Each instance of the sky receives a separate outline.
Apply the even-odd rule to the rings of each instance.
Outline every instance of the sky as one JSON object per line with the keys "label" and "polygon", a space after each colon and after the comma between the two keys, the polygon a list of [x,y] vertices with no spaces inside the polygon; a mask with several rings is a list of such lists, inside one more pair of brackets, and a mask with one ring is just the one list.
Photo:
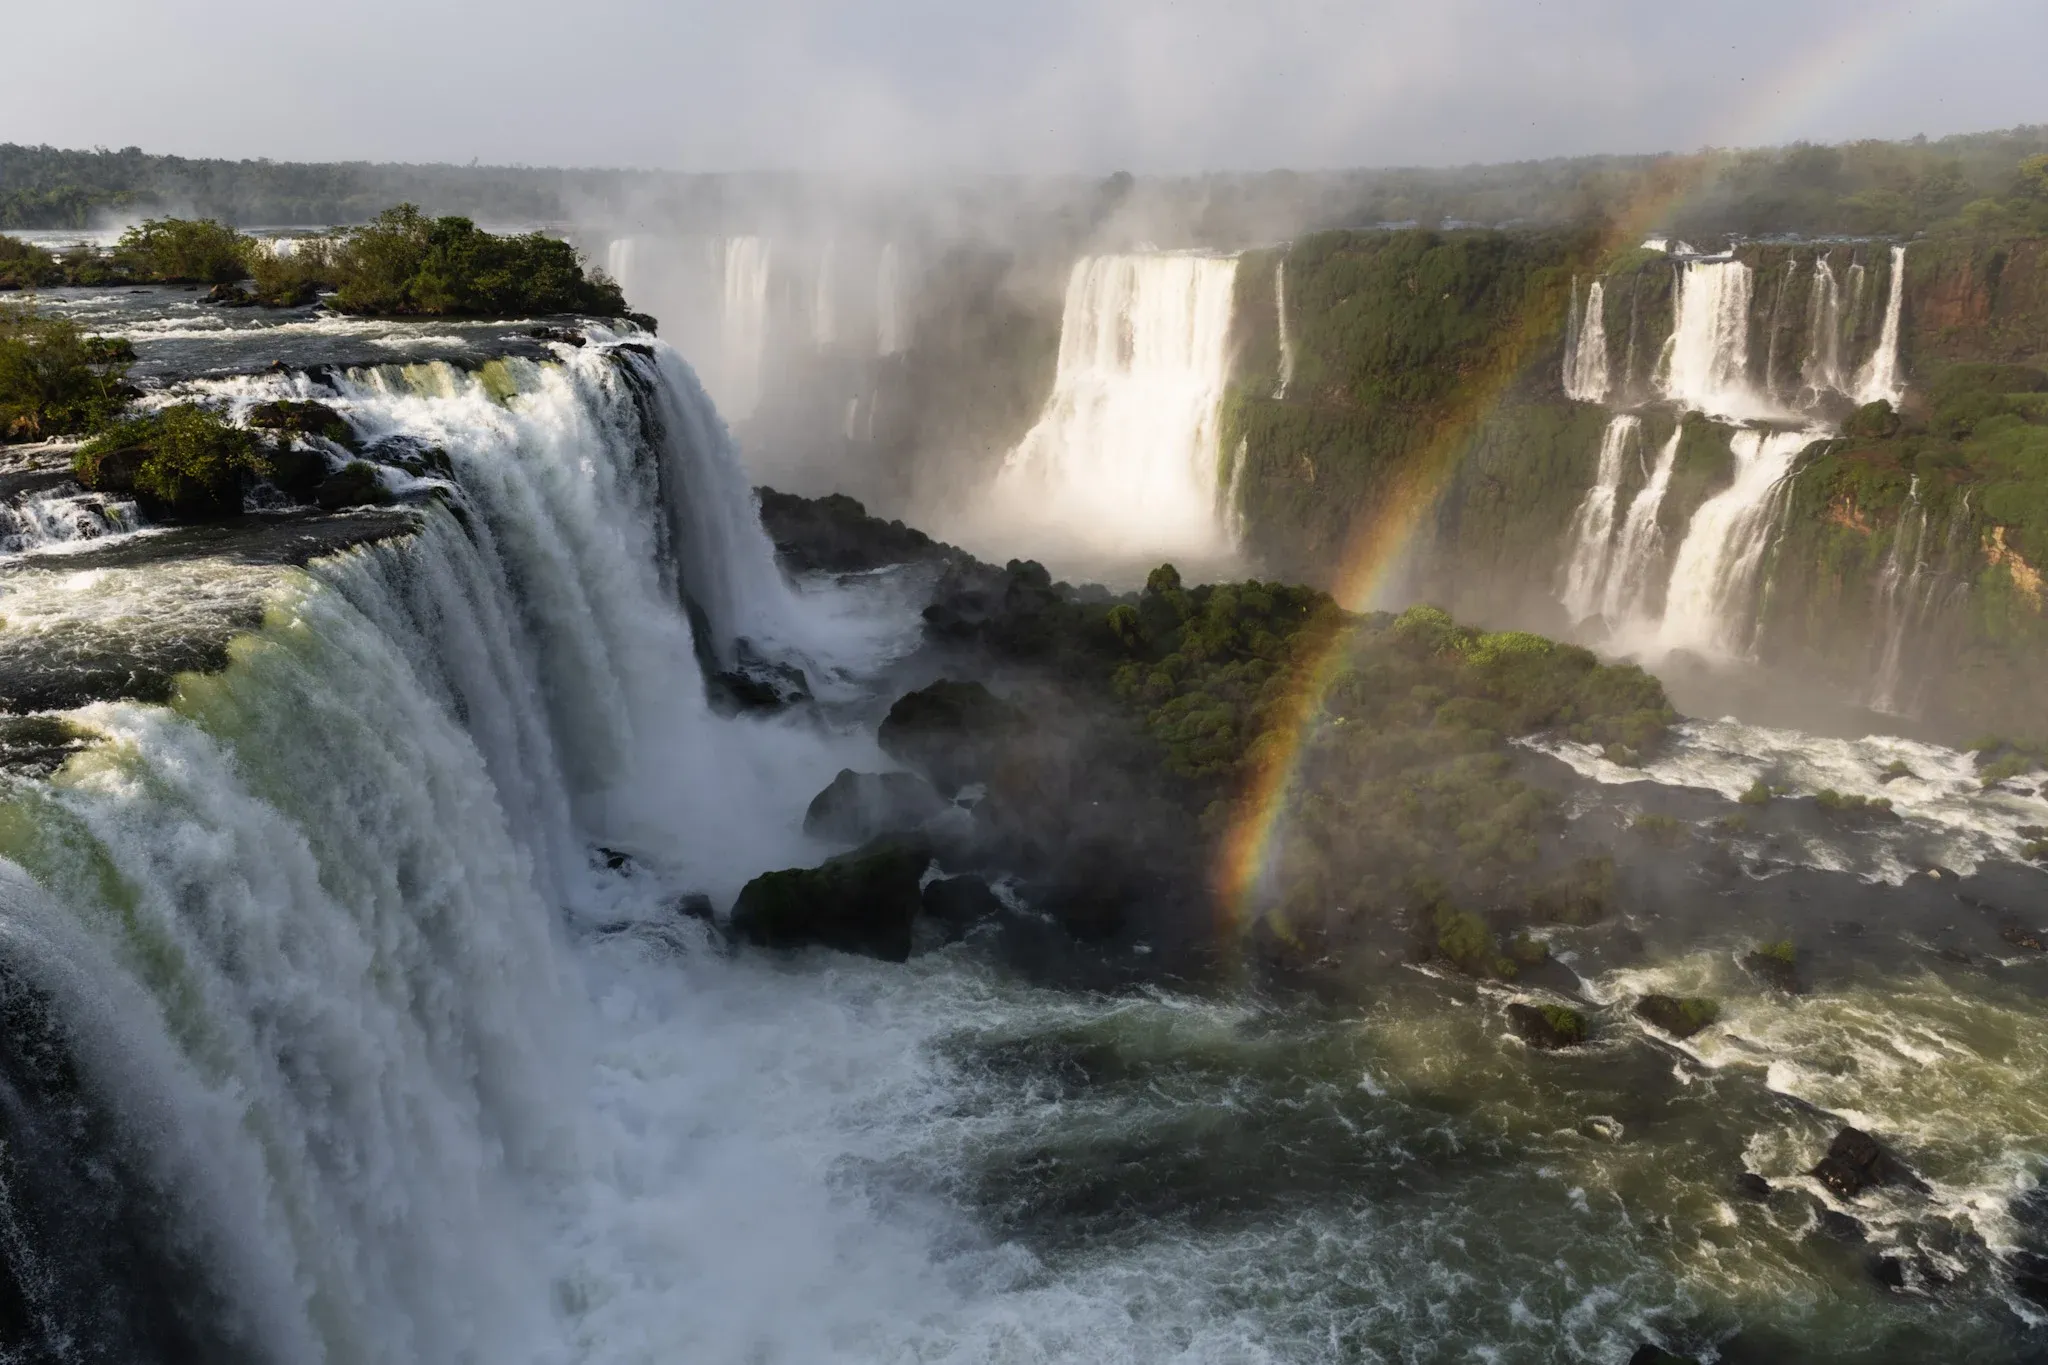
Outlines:
{"label": "sky", "polygon": [[1689,6],[1628,0],[724,0],[491,0],[363,0],[316,6],[248,0],[95,0],[87,22],[70,5],[23,6],[7,20],[10,52],[0,62],[0,141],[118,147],[199,156],[746,170],[1146,172],[1428,164],[1940,134],[2048,121],[2048,5],[2038,0],[1732,0]]}

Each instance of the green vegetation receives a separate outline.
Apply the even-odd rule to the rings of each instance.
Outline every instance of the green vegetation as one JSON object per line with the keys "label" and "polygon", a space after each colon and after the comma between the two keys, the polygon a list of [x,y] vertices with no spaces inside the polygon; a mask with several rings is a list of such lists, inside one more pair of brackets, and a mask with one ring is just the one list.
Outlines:
{"label": "green vegetation", "polygon": [[2048,745],[2021,744],[1994,737],[1978,739],[1966,747],[1977,755],[1979,781],[1987,789],[2005,780],[2048,767]]}
{"label": "green vegetation", "polygon": [[1774,793],[1770,785],[1758,778],[1738,799],[1741,804],[1752,806],[1765,806],[1772,800]]}
{"label": "green vegetation", "polygon": [[63,272],[55,257],[42,248],[9,236],[0,235],[0,290],[32,289],[57,283],[63,278]]}
{"label": "green vegetation", "polygon": [[1798,956],[1796,944],[1789,939],[1760,944],[1751,956],[1779,963],[1788,967],[1796,965]]}
{"label": "green vegetation", "polygon": [[244,278],[248,240],[230,227],[212,220],[150,219],[125,231],[113,253],[113,264],[129,278],[142,281],[179,284],[228,284]]}
{"label": "green vegetation", "polygon": [[333,303],[340,312],[376,315],[502,315],[581,312],[617,317],[628,313],[618,286],[596,272],[587,276],[570,244],[538,233],[497,236],[479,230],[466,217],[427,218],[415,205],[403,204],[379,214],[371,223],[343,234],[332,244],[328,266],[337,291]]}
{"label": "green vegetation", "polygon": [[1892,804],[1889,798],[1880,797],[1872,798],[1857,794],[1843,794],[1831,788],[1824,788],[1815,794],[1816,806],[1832,814],[1847,816],[1867,816],[1880,818],[1892,815]]}
{"label": "green vegetation", "polygon": [[1720,1016],[1720,1005],[1715,999],[1700,997],[1675,997],[1652,993],[1639,999],[1634,1008],[1636,1014],[1655,1027],[1680,1039],[1688,1038],[1717,1022]]}
{"label": "green vegetation", "polygon": [[124,339],[88,337],[70,320],[44,317],[26,308],[0,306],[0,440],[36,440],[94,430],[112,419],[132,391],[124,383],[125,372],[134,359],[133,348]]}
{"label": "green vegetation", "polygon": [[154,505],[160,513],[180,517],[216,516],[239,508],[244,487],[270,470],[265,454],[253,434],[231,424],[209,408],[182,403],[121,422],[87,443],[74,457],[74,472],[86,488],[133,494]]}
{"label": "green vegetation", "polygon": [[1634,818],[1630,826],[1631,831],[1647,841],[1665,848],[1682,847],[1688,840],[1688,827],[1682,822],[1672,817],[1656,813],[1643,813]]}

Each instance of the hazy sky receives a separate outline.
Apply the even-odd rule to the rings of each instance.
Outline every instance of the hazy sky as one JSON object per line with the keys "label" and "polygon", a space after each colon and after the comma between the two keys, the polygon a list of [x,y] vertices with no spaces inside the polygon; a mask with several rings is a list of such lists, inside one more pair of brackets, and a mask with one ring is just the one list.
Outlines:
{"label": "hazy sky", "polygon": [[2048,120],[2048,4],[2040,0],[1721,0],[1688,6],[1657,0],[986,0],[493,1],[365,0],[313,5],[247,0],[97,0],[11,5],[0,75],[0,141],[141,147],[195,156],[508,162],[681,168],[1174,170],[1433,163],[1974,130]]}

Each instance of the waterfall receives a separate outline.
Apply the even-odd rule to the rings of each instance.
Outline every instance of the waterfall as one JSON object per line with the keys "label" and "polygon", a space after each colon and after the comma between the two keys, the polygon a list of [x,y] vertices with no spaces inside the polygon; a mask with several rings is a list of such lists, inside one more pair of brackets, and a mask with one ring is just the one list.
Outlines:
{"label": "waterfall", "polygon": [[813,346],[821,350],[828,349],[837,342],[837,325],[835,289],[836,242],[828,241],[821,255],[813,291],[811,317]]}
{"label": "waterfall", "polygon": [[1864,701],[1873,711],[1908,716],[1916,714],[1928,669],[1914,667],[1911,646],[1916,637],[1924,637],[1958,593],[1967,594],[1968,584],[1955,570],[1970,557],[1969,489],[1963,491],[1942,542],[1938,564],[1930,559],[1927,508],[1920,498],[1915,476],[1873,591],[1873,606],[1879,630],[1872,659],[1870,683]]}
{"label": "waterfall", "polygon": [[1583,620],[1597,612],[1610,564],[1616,503],[1628,452],[1640,446],[1641,419],[1627,414],[1611,417],[1603,435],[1595,480],[1578,507],[1569,534],[1570,549],[1561,599],[1574,620]]}
{"label": "waterfall", "polygon": [[1620,627],[1640,619],[1645,611],[1665,546],[1660,520],[1663,501],[1671,479],[1683,432],[1682,426],[1675,429],[1663,445],[1644,485],[1632,500],[1622,526],[1614,542],[1600,600],[1600,615]]}
{"label": "waterfall", "polygon": [[1227,382],[1236,260],[1189,254],[1092,256],[1075,264],[1066,291],[1054,389],[1038,421],[1007,458],[996,478],[994,504],[1004,517],[1026,519],[1083,550],[1138,555],[1227,553],[1219,442],[1220,408]]}
{"label": "waterfall", "polygon": [[1745,657],[1754,631],[1758,573],[1769,543],[1795,457],[1818,436],[1814,431],[1737,430],[1729,439],[1735,466],[1734,482],[1699,506],[1674,557],[1664,612],[1654,641],[1662,651],[1684,649],[1712,657]]}
{"label": "waterfall", "polygon": [[1579,401],[1599,403],[1605,401],[1610,387],[1608,349],[1604,325],[1604,284],[1596,277],[1589,286],[1583,315],[1578,313],[1574,286],[1574,315],[1577,321],[1567,345],[1565,356],[1564,388],[1568,396]]}
{"label": "waterfall", "polygon": [[1905,275],[1906,246],[1894,245],[1891,249],[1890,278],[1884,317],[1879,341],[1874,352],[1857,376],[1855,398],[1858,403],[1884,401],[1896,408],[1902,400],[1904,387],[1899,372],[1898,356]]}
{"label": "waterfall", "polygon": [[1778,381],[1780,344],[1785,306],[1796,274],[1796,261],[1788,256],[1785,270],[1778,283],[1767,328],[1768,337],[1764,377],[1766,396],[1775,401],[1780,397],[1780,386]]}
{"label": "waterfall", "polygon": [[30,494],[9,505],[0,505],[0,554],[12,554],[63,546],[82,546],[109,536],[132,532],[139,526],[139,512],[135,502],[72,490]]}
{"label": "waterfall", "polygon": [[899,251],[893,242],[884,246],[878,261],[876,283],[876,318],[877,354],[885,357],[899,354],[907,349],[909,339],[902,309]]}
{"label": "waterfall", "polygon": [[1737,260],[1707,261],[1687,261],[1681,268],[1675,308],[1674,328],[1663,370],[1663,395],[1680,406],[1736,421],[1785,416],[1754,388],[1749,374],[1752,273],[1747,265]]}
{"label": "waterfall", "polygon": [[[590,1256],[659,1168],[622,1176],[631,1137],[599,1129],[588,1112],[601,1026],[560,924],[629,914],[584,854],[592,842],[632,851],[647,875],[728,898],[753,870],[812,858],[787,792],[821,786],[844,761],[821,742],[713,716],[699,683],[686,597],[755,634],[795,629],[801,605],[779,578],[724,430],[673,351],[619,352],[594,339],[559,364],[508,363],[489,382],[444,365],[216,381],[209,390],[239,404],[318,395],[370,439],[400,436],[448,451],[458,515],[430,503],[417,534],[275,572],[262,628],[239,642],[224,673],[186,678],[174,705],[94,704],[70,720],[107,741],[73,759],[60,781],[0,789],[0,978],[43,999],[109,1144],[89,1160],[146,1186],[109,1257],[161,1222],[171,1258],[203,1283],[174,1284],[152,1263],[128,1278],[130,1328],[18,1246],[7,1262],[32,1295],[28,1316],[100,1359],[159,1359],[180,1331],[194,1338],[174,1358],[310,1362],[571,1360],[591,1347],[577,1319],[637,1293],[632,1269]],[[16,1112],[0,1169],[8,1180],[0,1223],[46,1193]],[[57,1227],[86,1227],[83,1203]],[[26,1077],[4,1059],[15,1096]],[[51,1238],[53,1257],[85,1254]]]}
{"label": "waterfall", "polygon": [[1285,255],[1275,266],[1275,302],[1279,350],[1278,379],[1274,395],[1275,399],[1284,399],[1292,383],[1295,366],[1295,352],[1290,331],[1285,290]]}
{"label": "waterfall", "polygon": [[1827,391],[1841,391],[1845,387],[1840,359],[1842,323],[1841,293],[1826,252],[1816,255],[1809,321],[1809,352],[1803,371],[1804,386],[1816,397]]}
{"label": "waterfall", "polygon": [[767,240],[756,235],[728,238],[723,244],[722,277],[720,404],[731,420],[744,421],[753,414],[760,400],[767,338],[770,247]]}

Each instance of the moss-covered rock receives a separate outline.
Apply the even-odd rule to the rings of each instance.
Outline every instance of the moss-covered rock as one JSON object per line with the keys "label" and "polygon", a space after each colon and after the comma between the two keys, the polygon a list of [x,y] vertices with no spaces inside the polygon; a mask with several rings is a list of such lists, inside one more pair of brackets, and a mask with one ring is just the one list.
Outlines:
{"label": "moss-covered rock", "polygon": [[155,517],[195,520],[232,515],[240,510],[245,489],[269,471],[268,455],[250,433],[233,425],[212,410],[195,404],[179,404],[123,422],[81,447],[74,458],[74,472],[83,486],[98,491],[135,495]]}
{"label": "moss-covered rock", "polygon": [[831,784],[816,795],[807,809],[803,826],[807,835],[836,842],[863,843],[880,835],[913,829],[946,808],[948,803],[922,778],[910,773],[869,774],[843,768]]}
{"label": "moss-covered rock", "polygon": [[1514,1002],[1508,1006],[1509,1021],[1515,1032],[1533,1047],[1543,1050],[1559,1050],[1581,1045],[1590,1039],[1590,1029],[1585,1016],[1577,1010],[1566,1006],[1548,1004],[1535,1006]]}
{"label": "moss-covered rock", "polygon": [[878,730],[877,740],[885,753],[926,773],[943,793],[988,777],[999,746],[1020,732],[1025,720],[1018,708],[997,697],[981,682],[942,679],[896,700]]}
{"label": "moss-covered rock", "polygon": [[912,947],[913,923],[922,905],[920,881],[931,860],[929,847],[919,842],[883,839],[809,869],[790,869],[762,874],[745,885],[731,913],[730,927],[734,937],[757,946],[780,949],[820,946],[889,961],[907,961]]}
{"label": "moss-covered rock", "polygon": [[1742,958],[1742,964],[1773,987],[1789,993],[1799,993],[1803,988],[1799,973],[1799,956],[1797,946],[1789,939],[1761,944]]}
{"label": "moss-covered rock", "polygon": [[247,422],[251,428],[275,432],[288,437],[299,436],[318,437],[351,450],[359,448],[359,442],[350,424],[340,412],[328,405],[315,401],[278,400],[255,405],[248,413]]}
{"label": "moss-covered rock", "polygon": [[1689,1038],[1718,1021],[1721,1011],[1717,1000],[1701,997],[1675,997],[1659,994],[1651,994],[1638,999],[1633,1010],[1638,1016],[1658,1029],[1680,1039]]}

